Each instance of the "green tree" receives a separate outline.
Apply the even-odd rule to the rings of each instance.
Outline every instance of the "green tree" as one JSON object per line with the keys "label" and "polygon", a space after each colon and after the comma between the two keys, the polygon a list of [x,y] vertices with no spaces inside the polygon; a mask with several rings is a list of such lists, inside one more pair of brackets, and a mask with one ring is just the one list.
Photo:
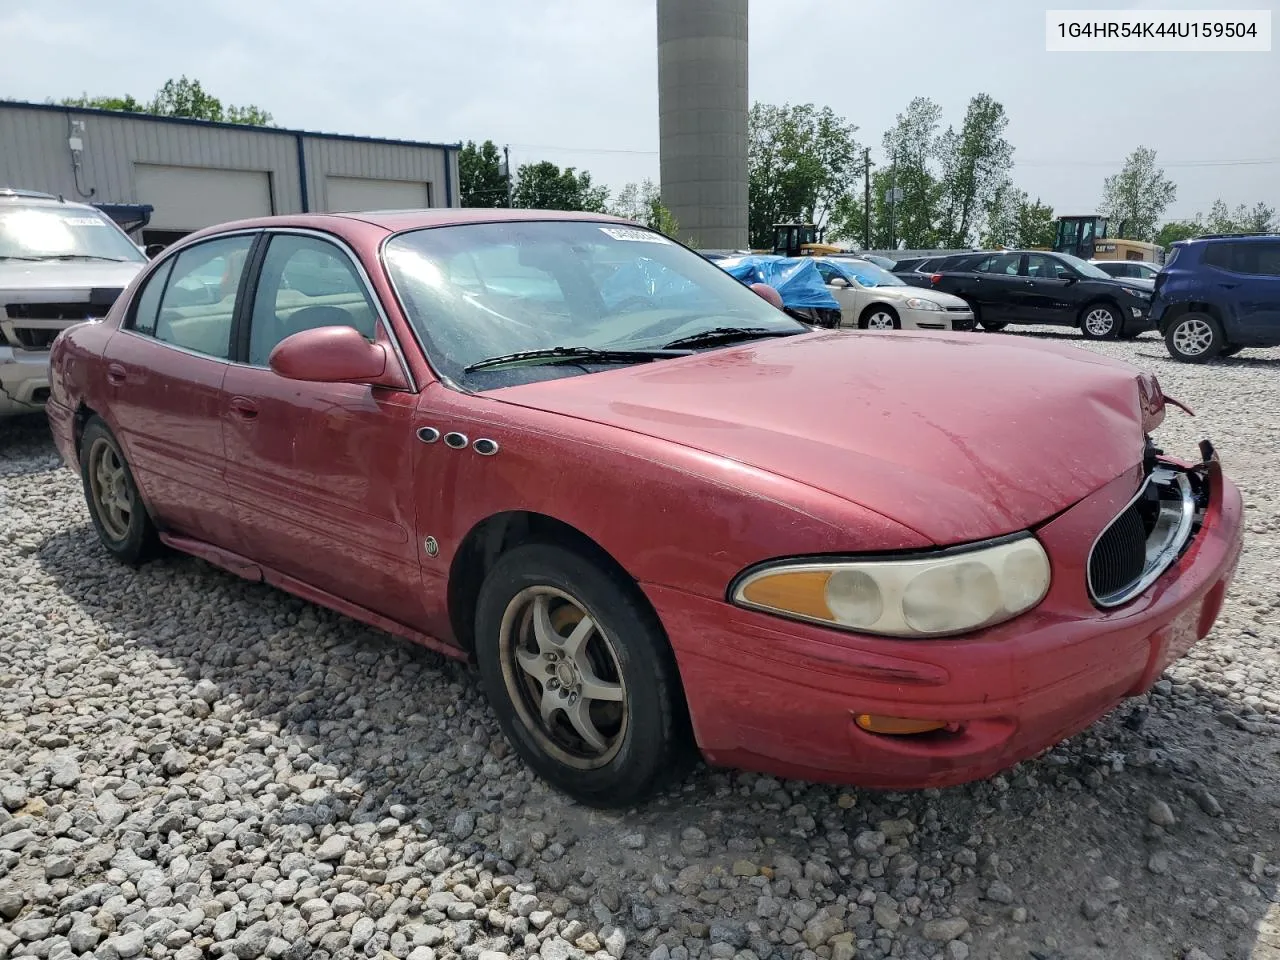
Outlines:
{"label": "green tree", "polygon": [[514,206],[523,208],[604,212],[608,199],[607,187],[593,185],[589,171],[576,172],[571,166],[562,170],[550,161],[521,165],[513,194]]}
{"label": "green tree", "polygon": [[997,189],[983,208],[985,224],[978,241],[985,247],[1036,248],[1051,248],[1055,239],[1056,225],[1053,208],[1041,202],[1038,196],[1033,202],[1026,192],[1007,182]]}
{"label": "green tree", "polygon": [[[906,110],[897,117],[894,126],[883,135],[883,149],[889,163],[874,174],[872,192],[874,229],[873,246],[886,247],[903,240],[907,248],[926,248],[935,246],[939,239],[938,222],[943,186],[932,170],[942,108],[926,97],[917,97],[910,102]],[[885,194],[892,185],[902,191],[901,200],[890,205]]]}
{"label": "green tree", "polygon": [[827,107],[819,108],[812,104],[778,106],[756,102],[749,114],[749,228],[752,247],[772,247],[774,223],[796,219],[824,226],[837,203],[852,189],[861,167],[860,147],[855,138],[856,127]]}
{"label": "green tree", "polygon": [[508,187],[507,178],[503,171],[501,154],[492,140],[487,140],[478,146],[474,141],[468,141],[459,151],[459,171],[461,206],[466,207],[508,207]]}
{"label": "green tree", "polygon": [[971,98],[959,133],[950,127],[938,138],[935,148],[941,171],[941,213],[936,242],[943,246],[961,248],[969,245],[983,211],[1000,191],[1008,189],[1013,161],[1013,148],[1003,136],[1009,122],[1003,106],[985,93]]}
{"label": "green tree", "polygon": [[1154,242],[1166,248],[1176,241],[1189,239],[1203,234],[1207,232],[1199,214],[1193,220],[1173,221],[1167,222],[1162,225],[1156,235]]}
{"label": "green tree", "polygon": [[93,108],[259,126],[270,125],[273,119],[270,113],[254,105],[239,106],[229,105],[224,107],[220,100],[205,91],[198,80],[191,80],[184,75],[177,79],[169,79],[149,102],[143,103],[130,95],[122,97],[90,97],[87,93],[60,101],[63,105]]}
{"label": "green tree", "polygon": [[658,186],[650,178],[638,183],[627,183],[609,205],[608,213],[641,223],[651,228],[672,237],[677,237],[679,229],[678,222],[672,213],[662,202]]}
{"label": "green tree", "polygon": [[87,92],[78,97],[68,97],[58,101],[61,105],[86,108],[140,113],[147,112],[146,105],[138,101],[130,95],[122,97],[90,97]]}
{"label": "green tree", "polygon": [[1177,187],[1156,164],[1156,151],[1140,146],[1126,159],[1120,172],[1105,179],[1102,210],[1115,225],[1116,235],[1124,238],[1150,241],[1155,237],[1160,217],[1176,198]]}

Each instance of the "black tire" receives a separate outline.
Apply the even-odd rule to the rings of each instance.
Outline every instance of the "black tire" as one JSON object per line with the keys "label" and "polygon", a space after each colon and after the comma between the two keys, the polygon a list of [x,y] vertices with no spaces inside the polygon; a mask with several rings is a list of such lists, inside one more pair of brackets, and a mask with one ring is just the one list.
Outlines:
{"label": "black tire", "polygon": [[1008,322],[993,321],[987,320],[978,315],[977,320],[978,325],[984,330],[991,332],[998,332],[1003,330],[1008,326]]}
{"label": "black tire", "polygon": [[[498,559],[480,587],[476,613],[476,656],[485,691],[508,741],[538,775],[581,803],[594,807],[612,808],[636,805],[681,769],[686,758],[682,693],[674,657],[658,620],[631,583],[590,559],[558,546],[535,544],[517,547]],[[589,618],[596,624],[585,635],[578,655],[564,654],[565,631]],[[603,746],[593,746],[570,716],[574,704]],[[549,643],[539,642],[534,625],[541,608],[555,639]],[[616,693],[621,701],[582,695],[595,683]],[[550,722],[543,721],[539,705],[554,697]]]}
{"label": "black tire", "polygon": [[1078,321],[1081,332],[1086,339],[1102,341],[1118,339],[1123,327],[1123,314],[1114,304],[1103,302],[1095,302],[1088,305],[1082,310]]}
{"label": "black tire", "polygon": [[[858,325],[860,329],[875,329],[882,330],[890,328],[881,325],[871,328],[872,318],[886,318],[894,331],[902,328],[898,313],[891,307],[885,304],[873,304],[864,310],[859,319]],[[882,324],[885,320],[877,319],[877,324]]]}
{"label": "black tire", "polygon": [[1239,345],[1228,345],[1221,350],[1218,355],[1220,357],[1228,357],[1236,355],[1244,348]]}
{"label": "black tire", "polygon": [[155,555],[159,542],[156,529],[148,514],[130,468],[119,444],[105,422],[95,415],[86,422],[80,443],[79,455],[82,484],[91,520],[101,543],[112,555],[125,564],[136,566]]}
{"label": "black tire", "polygon": [[1227,345],[1222,329],[1216,318],[1206,313],[1192,311],[1179,315],[1165,330],[1165,339],[1167,350],[1174,359],[1188,363],[1203,363],[1220,355]]}

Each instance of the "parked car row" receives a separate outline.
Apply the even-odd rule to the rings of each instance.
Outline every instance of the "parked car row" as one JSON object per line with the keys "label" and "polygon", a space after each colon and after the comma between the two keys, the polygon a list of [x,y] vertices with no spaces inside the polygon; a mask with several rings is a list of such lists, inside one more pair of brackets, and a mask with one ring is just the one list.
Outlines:
{"label": "parked car row", "polygon": [[912,286],[955,294],[971,305],[979,325],[986,330],[1000,330],[1011,324],[1056,324],[1077,327],[1089,339],[1130,338],[1153,328],[1163,336],[1170,355],[1183,362],[1201,362],[1219,356],[1230,356],[1247,347],[1280,347],[1280,235],[1221,235],[1176,242],[1170,248],[1163,268],[1137,261],[1084,261],[1066,254],[1037,251],[992,251],[899,261],[894,274]]}
{"label": "parked car row", "polygon": [[[631,807],[678,769],[691,738],[711,763],[893,789],[940,786],[992,775],[1082,729],[1125,697],[1142,693],[1215,622],[1241,548],[1241,499],[1207,443],[1195,465],[1166,459],[1150,439],[1166,412],[1157,380],[1122,363],[1027,340],[895,337],[812,329],[776,309],[772,288],[749,287],[661,234],[602,215],[512,210],[440,210],[266,218],[223,225],[184,238],[143,268],[101,321],[76,324],[53,341],[48,417],[61,458],[80,475],[97,538],[119,560],[136,565],[163,544],[475,664],[506,738],[542,777],[589,805]],[[869,263],[837,262],[828,274],[858,315],[895,305],[899,325],[949,311],[950,296],[889,281]]]}

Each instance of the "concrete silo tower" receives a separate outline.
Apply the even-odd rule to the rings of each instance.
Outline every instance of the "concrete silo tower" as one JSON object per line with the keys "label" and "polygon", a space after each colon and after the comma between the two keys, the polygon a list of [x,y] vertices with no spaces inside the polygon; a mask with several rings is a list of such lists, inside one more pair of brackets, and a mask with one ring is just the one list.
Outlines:
{"label": "concrete silo tower", "polygon": [[748,245],[748,174],[747,151],[748,96],[748,0],[657,0],[661,191],[664,203],[678,220],[681,239],[707,249],[741,249]]}

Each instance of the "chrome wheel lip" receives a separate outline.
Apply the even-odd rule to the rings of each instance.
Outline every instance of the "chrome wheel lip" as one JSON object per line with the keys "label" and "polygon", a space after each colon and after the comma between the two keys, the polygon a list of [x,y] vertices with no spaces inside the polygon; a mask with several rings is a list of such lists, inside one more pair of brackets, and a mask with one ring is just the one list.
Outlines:
{"label": "chrome wheel lip", "polygon": [[121,542],[127,538],[135,506],[133,493],[128,483],[123,459],[113,444],[105,438],[99,437],[91,444],[88,460],[88,471],[90,491],[98,521],[110,539]]}
{"label": "chrome wheel lip", "polygon": [[[630,700],[617,651],[599,619],[583,602],[569,593],[549,585],[536,585],[521,590],[508,603],[500,622],[498,651],[504,686],[521,724],[543,751],[560,763],[580,771],[595,770],[606,766],[616,758],[626,740],[630,723],[629,712]],[[597,649],[607,657],[617,677],[620,690],[621,720],[616,733],[608,737],[605,749],[591,751],[584,739],[580,744],[588,750],[568,750],[542,716],[538,700],[548,697],[545,683],[540,695],[531,689],[536,682],[520,661],[518,652],[522,649],[528,652],[527,643],[531,639],[533,607],[539,597],[557,599],[570,604],[592,621],[593,626],[582,646],[598,645]],[[576,672],[567,668],[566,657],[547,671],[547,679],[559,683]]]}
{"label": "chrome wheel lip", "polygon": [[1180,353],[1190,357],[1196,357],[1204,355],[1210,348],[1213,338],[1213,332],[1209,324],[1198,318],[1190,318],[1180,322],[1174,329],[1172,338],[1174,345]]}
{"label": "chrome wheel lip", "polygon": [[1115,330],[1117,324],[1113,313],[1109,309],[1100,307],[1092,310],[1086,315],[1085,322],[1086,330],[1094,336],[1105,336]]}

